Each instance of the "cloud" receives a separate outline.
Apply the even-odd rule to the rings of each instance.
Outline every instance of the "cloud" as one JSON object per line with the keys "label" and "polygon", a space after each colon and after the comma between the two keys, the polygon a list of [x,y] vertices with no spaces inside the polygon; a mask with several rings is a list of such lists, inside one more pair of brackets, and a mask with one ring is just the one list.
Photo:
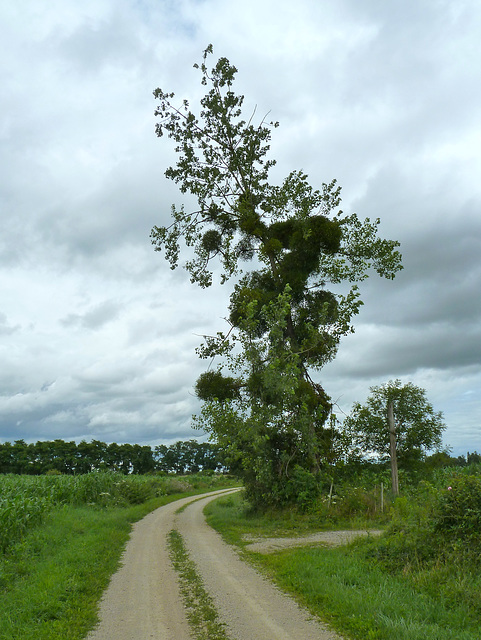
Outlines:
{"label": "cloud", "polygon": [[381,219],[381,234],[400,241],[405,268],[392,283],[373,277],[361,289],[365,304],[355,321],[356,333],[342,342],[337,359],[318,374],[326,388],[347,412],[352,402],[366,397],[370,386],[398,376],[427,388],[429,399],[446,413],[449,440],[458,448],[480,449],[479,399],[481,303],[477,294],[481,274],[480,101],[481,10],[474,0],[459,3],[434,1],[394,3],[348,0],[245,2],[239,5],[218,0],[168,2],[95,0],[46,4],[30,1],[2,5],[1,79],[3,94],[0,133],[0,206],[3,227],[0,236],[0,354],[0,439],[82,438],[151,443],[191,437],[190,415],[199,409],[191,389],[206,364],[194,355],[202,336],[223,329],[231,285],[202,290],[192,286],[184,270],[170,271],[161,253],[154,253],[148,236],[153,225],[168,224],[171,203],[192,205],[162,173],[176,158],[169,140],[155,138],[153,89],[159,86],[195,103],[201,94],[198,71],[192,68],[210,41],[216,56],[226,55],[239,69],[237,86],[246,96],[246,112],[281,121],[270,146],[278,162],[271,176],[279,182],[293,169],[305,169],[315,187],[336,177],[343,188],[344,212]]}
{"label": "cloud", "polygon": [[89,329],[97,329],[114,320],[118,317],[120,310],[120,305],[114,301],[110,300],[106,300],[96,306],[84,314],[70,314],[65,318],[60,320],[61,324],[66,327],[79,326]]}
{"label": "cloud", "polygon": [[19,329],[18,325],[14,326],[10,325],[8,321],[7,316],[3,313],[0,312],[0,335],[9,335],[13,333]]}

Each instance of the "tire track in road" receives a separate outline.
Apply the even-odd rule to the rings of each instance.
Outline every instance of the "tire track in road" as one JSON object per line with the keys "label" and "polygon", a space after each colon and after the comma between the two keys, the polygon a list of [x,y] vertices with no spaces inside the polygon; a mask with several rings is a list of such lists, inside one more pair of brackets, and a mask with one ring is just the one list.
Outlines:
{"label": "tire track in road", "polygon": [[228,489],[212,492],[200,497],[188,497],[161,507],[134,525],[122,558],[122,566],[113,576],[100,604],[98,626],[87,636],[87,640],[193,640],[194,635],[189,625],[179,586],[179,579],[171,563],[168,537],[171,530],[177,530],[182,537],[188,553],[203,581],[205,589],[214,602],[221,623],[225,623],[228,636],[233,640],[341,640],[339,636],[312,617],[249,565],[241,560],[238,553],[223,541],[220,535],[207,525],[202,509],[209,501],[238,489]]}
{"label": "tire track in road", "polygon": [[229,636],[234,640],[335,640],[340,640],[339,636],[325,625],[314,619],[288,596],[283,593],[248,564],[242,561],[236,551],[224,542],[219,534],[207,525],[203,512],[205,505],[217,496],[209,496],[191,503],[182,513],[177,514],[176,528],[182,536],[188,552],[203,579],[205,588],[213,600],[221,621],[226,624]]}
{"label": "tire track in road", "polygon": [[[111,581],[101,600],[99,612],[100,623],[88,636],[86,640],[192,640],[191,630],[187,620],[179,588],[177,575],[171,564],[167,540],[168,533],[174,528],[175,514],[178,509],[196,500],[196,497],[188,497],[163,506],[151,513],[135,524],[122,557],[122,566],[112,577]],[[227,491],[220,490],[207,495],[217,496]]]}

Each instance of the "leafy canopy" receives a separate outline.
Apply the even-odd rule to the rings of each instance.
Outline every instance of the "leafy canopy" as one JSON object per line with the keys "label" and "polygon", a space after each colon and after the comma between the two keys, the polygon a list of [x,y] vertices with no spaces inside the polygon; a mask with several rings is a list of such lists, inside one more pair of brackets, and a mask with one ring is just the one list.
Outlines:
{"label": "leafy canopy", "polygon": [[392,401],[395,425],[397,453],[401,462],[411,460],[422,453],[434,449],[440,449],[442,432],[445,428],[442,412],[435,412],[432,405],[427,400],[425,390],[411,383],[403,384],[398,379],[379,386],[370,387],[371,393],[365,404],[355,403],[352,411],[343,424],[351,433],[355,446],[365,453],[372,452],[377,454],[382,458],[389,458],[390,440],[388,418],[388,404]]}

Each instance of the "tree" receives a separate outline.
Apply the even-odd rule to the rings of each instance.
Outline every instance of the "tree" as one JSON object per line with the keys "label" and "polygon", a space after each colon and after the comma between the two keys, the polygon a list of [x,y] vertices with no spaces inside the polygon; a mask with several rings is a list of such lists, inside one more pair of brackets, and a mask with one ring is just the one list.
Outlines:
{"label": "tree", "polygon": [[344,426],[351,435],[353,444],[364,453],[375,453],[382,459],[389,459],[391,464],[392,485],[393,493],[397,494],[399,490],[397,472],[398,463],[407,467],[430,450],[440,450],[442,433],[445,428],[442,412],[435,412],[426,398],[426,391],[410,383],[404,385],[397,379],[380,386],[370,387],[371,394],[364,405],[355,402],[351,413],[344,422]]}
{"label": "tree", "polygon": [[160,471],[180,473],[194,473],[207,470],[215,471],[223,467],[224,463],[223,457],[218,445],[213,444],[208,442],[200,443],[193,439],[188,441],[179,441],[169,446],[162,444],[155,447],[154,453],[155,469]]}
{"label": "tree", "polygon": [[[210,87],[200,102],[200,115],[191,112],[188,100],[175,104],[174,94],[158,89],[153,92],[158,101],[156,135],[167,135],[176,143],[177,165],[166,170],[166,176],[178,184],[182,193],[191,193],[199,205],[192,213],[172,206],[172,224],[152,229],[151,238],[156,250],[163,251],[173,270],[178,266],[182,243],[191,251],[185,265],[192,282],[204,287],[212,285],[214,260],[220,261],[222,284],[235,275],[236,280],[230,300],[227,331],[206,337],[198,352],[203,359],[221,358],[220,364],[204,373],[197,382],[196,393],[205,403],[197,424],[213,435],[245,472],[244,479],[251,484],[251,496],[262,496],[262,501],[282,501],[283,488],[296,466],[318,474],[321,464],[319,440],[332,403],[322,387],[311,376],[334,357],[341,337],[353,331],[351,320],[361,305],[357,283],[367,278],[370,268],[391,280],[402,264],[397,242],[377,237],[379,221],[361,220],[354,214],[346,216],[339,209],[340,189],[335,180],[314,190],[303,171],[292,171],[279,186],[268,181],[275,161],[268,156],[271,132],[279,123],[263,120],[254,127],[254,114],[247,121],[242,114],[244,98],[232,90],[237,69],[222,57],[209,72],[206,61],[213,47],[207,47],[200,67],[202,85]],[[344,294],[326,290],[326,284],[350,283]],[[249,262],[252,266],[248,272],[240,267]]]}

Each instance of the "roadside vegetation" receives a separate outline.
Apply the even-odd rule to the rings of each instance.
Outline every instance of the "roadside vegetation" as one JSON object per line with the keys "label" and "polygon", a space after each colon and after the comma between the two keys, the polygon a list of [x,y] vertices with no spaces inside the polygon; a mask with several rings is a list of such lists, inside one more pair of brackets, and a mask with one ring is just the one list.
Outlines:
{"label": "roadside vegetation", "polygon": [[[229,543],[238,545],[252,561],[314,613],[334,626],[345,638],[381,640],[479,640],[481,617],[481,468],[478,453],[455,459],[444,453],[432,456],[408,471],[400,470],[401,495],[395,498],[391,493],[389,464],[359,463],[333,468],[316,491],[311,488],[311,475],[298,472],[292,479],[297,502],[282,509],[255,510],[240,493],[212,502],[207,508],[209,523],[221,532]],[[229,477],[211,473],[187,475],[125,475],[121,473],[95,472],[79,476],[57,475],[36,476],[0,475],[0,638],[7,640],[52,640],[60,637],[75,640],[83,639],[96,622],[97,605],[112,573],[116,570],[133,522],[170,500],[237,484]],[[336,549],[320,545],[290,549],[265,555],[248,551],[248,538],[302,535],[317,531],[349,528],[382,528],[385,533],[379,538],[373,536]],[[201,598],[203,615],[199,617],[199,606],[191,607],[197,618],[197,637],[222,637],[223,631],[181,542],[173,533],[171,541],[172,554],[183,583],[186,599]]]}
{"label": "roadside vegetation", "polygon": [[[359,640],[480,640],[481,619],[481,464],[429,470],[425,467],[424,480],[419,476],[404,477],[402,496],[386,501],[384,512],[375,507],[376,490],[365,481],[373,482],[374,476],[359,475],[339,484],[328,505],[330,485],[324,485],[324,494],[307,508],[292,507],[279,511],[254,512],[239,494],[217,500],[207,507],[208,520],[230,543],[237,544],[247,557],[315,614],[330,624],[344,637]],[[271,537],[301,535],[327,528],[347,528],[384,528],[382,537],[371,536],[337,548],[320,545],[294,548],[268,554],[254,553],[248,550],[248,542],[254,537]]]}
{"label": "roadside vegetation", "polygon": [[96,472],[78,476],[38,476],[0,475],[0,639],[5,640],[81,640],[97,621],[97,605],[111,575],[118,567],[121,554],[129,535],[132,524],[154,509],[175,499],[233,485],[232,479],[220,475],[202,474],[183,477],[167,476],[126,476],[120,473]]}

